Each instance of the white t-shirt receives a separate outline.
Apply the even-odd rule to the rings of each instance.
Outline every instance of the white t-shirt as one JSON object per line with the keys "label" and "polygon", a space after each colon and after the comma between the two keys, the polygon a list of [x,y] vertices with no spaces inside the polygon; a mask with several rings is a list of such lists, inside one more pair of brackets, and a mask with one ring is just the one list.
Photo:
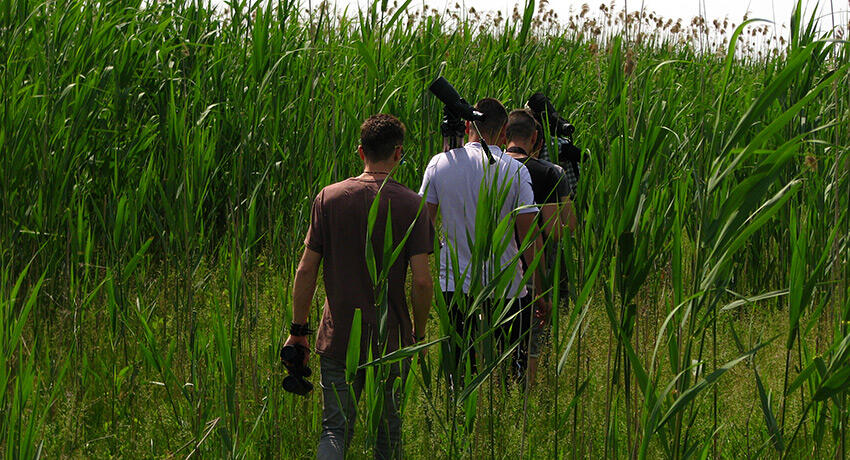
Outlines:
{"label": "white t-shirt", "polygon": [[[438,204],[442,218],[443,244],[440,253],[440,286],[443,291],[455,291],[455,277],[452,270],[451,248],[456,249],[460,276],[464,276],[462,290],[469,293],[471,282],[471,272],[468,268],[471,258],[471,252],[467,234],[474,238],[475,232],[476,211],[482,182],[487,177],[487,186],[494,190],[506,190],[506,196],[499,216],[500,220],[514,211],[518,214],[536,212],[530,176],[526,167],[496,146],[489,147],[497,162],[491,165],[480,144],[476,142],[434,156],[426,168],[419,194],[425,196],[427,203]],[[514,278],[509,293],[510,297],[523,297],[528,293],[522,282],[523,271],[520,263],[516,263]],[[502,267],[507,267],[519,252],[513,234],[513,226],[511,226],[509,243],[500,258]]]}

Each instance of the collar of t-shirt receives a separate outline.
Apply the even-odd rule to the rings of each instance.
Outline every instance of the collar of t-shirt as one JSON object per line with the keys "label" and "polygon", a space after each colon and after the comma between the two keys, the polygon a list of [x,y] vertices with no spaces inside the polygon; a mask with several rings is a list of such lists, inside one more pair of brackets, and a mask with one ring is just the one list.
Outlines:
{"label": "collar of t-shirt", "polygon": [[[494,158],[501,158],[504,154],[500,147],[493,145],[488,145]],[[464,148],[468,150],[466,147],[473,146],[480,151],[482,155],[486,155],[480,142],[469,142],[464,145]]]}
{"label": "collar of t-shirt", "polygon": [[509,153],[515,153],[524,157],[528,158],[529,156],[525,149],[521,147],[517,146],[512,146],[508,148],[505,151]]}

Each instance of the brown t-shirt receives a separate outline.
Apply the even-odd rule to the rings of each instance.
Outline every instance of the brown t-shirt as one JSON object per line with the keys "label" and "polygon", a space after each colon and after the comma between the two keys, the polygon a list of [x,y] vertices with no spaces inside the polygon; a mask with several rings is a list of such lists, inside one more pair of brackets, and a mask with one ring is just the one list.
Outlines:
{"label": "brown t-shirt", "polygon": [[[383,180],[351,178],[325,187],[318,195],[312,205],[311,222],[305,241],[308,248],[321,254],[323,261],[323,276],[326,298],[316,344],[319,355],[345,360],[355,309],[360,308],[362,317],[361,362],[366,359],[370,343],[375,357],[381,354],[378,342],[379,320],[372,283],[367,266],[366,243],[369,211]],[[380,205],[371,240],[377,264],[377,272],[380,273],[388,204],[391,210],[393,249],[399,244],[412,224],[413,228],[405,244],[404,249],[391,268],[388,279],[388,304],[386,353],[413,344],[411,319],[407,307],[404,289],[409,258],[414,255],[431,253],[433,249],[433,232],[422,197],[395,181],[389,179],[381,191]]]}

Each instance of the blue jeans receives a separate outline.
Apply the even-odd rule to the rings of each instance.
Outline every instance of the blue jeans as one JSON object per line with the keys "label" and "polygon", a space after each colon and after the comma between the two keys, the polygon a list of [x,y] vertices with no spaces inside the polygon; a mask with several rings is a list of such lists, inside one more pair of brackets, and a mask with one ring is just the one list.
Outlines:
{"label": "blue jeans", "polygon": [[[357,371],[351,386],[346,382],[344,362],[320,356],[321,384],[323,399],[322,431],[317,453],[317,460],[332,460],[343,459],[354,433],[357,404],[365,383],[365,370]],[[401,392],[393,392],[393,383],[397,377],[406,378],[407,362],[403,365],[392,364],[390,368],[390,377],[384,389],[384,409],[378,430],[375,451],[375,459],[398,459],[402,457],[401,440],[401,421],[398,411],[401,401]],[[404,376],[399,372],[400,367],[405,369]]]}

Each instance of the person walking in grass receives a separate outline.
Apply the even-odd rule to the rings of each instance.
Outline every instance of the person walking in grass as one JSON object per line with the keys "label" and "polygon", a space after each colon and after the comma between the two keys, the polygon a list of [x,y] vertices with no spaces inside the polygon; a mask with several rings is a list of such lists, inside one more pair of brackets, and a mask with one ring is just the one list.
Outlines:
{"label": "person walking in grass", "polygon": [[[507,189],[499,214],[499,218],[514,214],[516,227],[521,239],[534,228],[533,223],[537,215],[528,169],[497,147],[504,144],[507,113],[503,105],[496,99],[486,98],[478,102],[474,108],[484,114],[484,120],[477,122],[481,137],[490,143],[490,148],[496,163],[490,165],[480,142],[479,133],[467,122],[468,141],[464,146],[435,155],[427,165],[419,193],[425,197],[432,223],[441,216],[443,243],[440,253],[439,283],[448,307],[450,320],[460,339],[473,338],[487,331],[476,331],[477,315],[468,315],[460,305],[471,306],[474,300],[469,296],[472,283],[472,249],[476,232],[476,217],[482,183],[492,190],[503,187]],[[522,282],[523,269],[517,268],[504,300],[515,299],[510,314],[519,313],[510,328],[510,343],[515,343],[530,326],[532,295]],[[519,248],[512,238],[500,257],[502,267],[507,267],[516,257]],[[521,376],[526,366],[524,347],[519,347],[519,352],[514,361],[517,376]],[[455,343],[453,356],[456,360],[467,343]],[[457,370],[462,363],[449,361],[449,368]],[[528,257],[533,257],[534,249],[530,247],[525,251]],[[537,300],[545,310],[546,299],[541,298]],[[452,269],[456,252],[457,272]],[[474,366],[477,357],[472,353],[471,358]]]}
{"label": "person walking in grass", "polygon": [[[547,161],[537,158],[540,144],[540,125],[535,119],[532,112],[527,109],[517,109],[509,114],[506,130],[507,146],[506,151],[511,157],[520,162],[528,169],[535,201],[540,211],[537,223],[543,234],[543,239],[548,241],[548,236],[556,240],[562,235],[562,225],[568,225],[575,230],[576,222],[569,197],[570,191],[568,180],[562,169]],[[529,346],[528,382],[533,385],[536,377],[538,359],[551,311],[540,308],[535,308]],[[530,261],[523,258],[523,265],[527,266]]]}
{"label": "person walking in grass", "polygon": [[[358,371],[352,382],[346,382],[346,356],[355,310],[360,308],[362,317],[361,353],[360,362],[365,362],[371,348],[373,355],[391,352],[423,339],[432,298],[432,284],[428,259],[433,247],[433,231],[420,196],[392,179],[392,172],[401,159],[405,126],[392,115],[379,114],[369,117],[362,125],[358,153],[364,164],[363,174],[325,187],[316,197],[312,206],[310,225],[305,240],[306,246],[295,276],[293,288],[293,321],[286,345],[309,346],[308,315],[315,289],[319,267],[323,262],[323,278],[326,296],[315,348],[320,357],[321,386],[323,397],[322,432],[317,453],[317,459],[343,459],[354,432],[356,405],[365,382],[365,370]],[[380,272],[384,234],[389,215],[394,248],[400,244],[410,229],[402,254],[389,269],[386,323],[386,343],[378,343],[380,314],[375,305],[375,294],[367,266],[366,245],[371,243]],[[389,382],[385,385],[384,410],[378,432],[375,458],[397,458],[401,456],[401,419],[398,413],[400,394],[393,392],[393,380],[405,377],[407,364],[391,366]],[[379,192],[381,197],[371,241],[366,242],[369,211]],[[408,266],[412,275],[411,299],[413,314],[412,322],[408,311],[404,289]]]}

